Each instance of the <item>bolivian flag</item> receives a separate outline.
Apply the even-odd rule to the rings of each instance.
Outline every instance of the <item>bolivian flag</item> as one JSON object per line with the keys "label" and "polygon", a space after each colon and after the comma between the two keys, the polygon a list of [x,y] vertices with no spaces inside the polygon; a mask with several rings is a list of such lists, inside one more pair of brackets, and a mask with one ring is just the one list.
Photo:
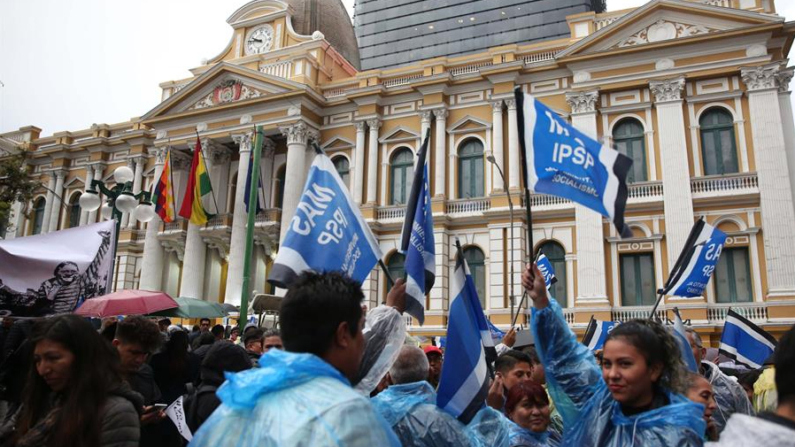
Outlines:
{"label": "bolivian flag", "polygon": [[173,189],[173,185],[171,179],[171,172],[170,149],[167,153],[162,173],[155,188],[153,200],[156,212],[164,223],[169,223],[175,221],[175,206]]}
{"label": "bolivian flag", "polygon": [[189,175],[184,198],[179,214],[180,216],[190,220],[190,222],[196,225],[205,225],[210,218],[216,215],[209,210],[217,210],[213,203],[214,199],[209,173],[207,171],[202,154],[200,139],[197,137],[196,148],[194,152],[191,169]]}

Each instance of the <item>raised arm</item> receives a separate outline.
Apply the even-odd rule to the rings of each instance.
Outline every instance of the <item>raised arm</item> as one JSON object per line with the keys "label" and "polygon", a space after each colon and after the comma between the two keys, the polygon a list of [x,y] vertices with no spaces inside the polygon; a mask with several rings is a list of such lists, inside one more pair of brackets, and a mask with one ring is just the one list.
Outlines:
{"label": "raised arm", "polygon": [[531,326],[535,340],[536,350],[545,369],[549,391],[564,422],[564,426],[570,426],[576,419],[580,411],[603,383],[600,371],[590,350],[582,344],[577,342],[576,336],[569,328],[564,318],[560,307],[555,300],[549,298],[543,276],[536,266],[532,265],[527,267],[522,277],[523,284],[533,302]]}

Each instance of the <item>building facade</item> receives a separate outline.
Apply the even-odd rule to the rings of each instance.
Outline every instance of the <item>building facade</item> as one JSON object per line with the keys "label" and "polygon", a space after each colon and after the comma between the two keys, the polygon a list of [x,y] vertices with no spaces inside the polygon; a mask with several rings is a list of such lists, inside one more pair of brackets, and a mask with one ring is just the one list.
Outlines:
{"label": "building facade", "polygon": [[[379,240],[393,276],[401,275],[403,258],[396,250],[421,134],[431,129],[430,170],[436,240],[436,284],[427,297],[425,326],[407,321],[413,334],[443,335],[446,325],[456,237],[461,241],[487,315],[500,327],[510,324],[511,296],[521,295],[520,272],[528,256],[526,206],[532,206],[534,247],[550,257],[560,281],[552,288],[571,326],[581,333],[590,318],[622,320],[647,315],[695,220],[701,217],[730,236],[706,295],[699,299],[665,297],[660,316],[676,307],[715,346],[729,306],[778,336],[795,321],[795,177],[795,133],[789,88],[793,71],[785,65],[795,34],[795,24],[776,14],[773,0],[654,0],[636,9],[598,14],[590,12],[567,16],[568,37],[525,45],[509,44],[470,55],[419,60],[390,70],[357,71],[321,34],[300,35],[290,25],[295,8],[278,0],[256,0],[242,7],[227,19],[235,34],[221,55],[192,70],[190,78],[162,83],[163,102],[141,117],[122,123],[42,136],[35,126],[0,134],[0,150],[30,150],[31,174],[48,187],[29,204],[17,204],[9,237],[21,237],[94,222],[102,216],[81,211],[76,201],[93,178],[112,182],[112,170],[123,164],[135,170],[135,189],[150,188],[161,172],[166,151],[171,150],[178,207],[182,197],[197,131],[202,142],[221,214],[201,228],[181,220],[165,225],[156,218],[146,226],[128,218],[122,222],[116,288],[162,289],[171,294],[239,304],[241,299],[245,237],[244,188],[254,125],[263,125],[268,135],[262,161],[265,208],[256,218],[254,290],[274,294],[264,280],[297,204],[314,153],[308,145],[315,140],[329,154]],[[560,198],[535,194],[524,204],[513,88],[533,94],[579,128],[634,159],[626,218],[635,236],[621,240],[609,222],[593,212]],[[388,286],[384,274],[375,268],[363,286],[370,307],[384,300]],[[508,192],[514,201],[515,217],[510,219]],[[491,154],[506,178],[487,160]],[[215,94],[233,85],[231,96]]]}

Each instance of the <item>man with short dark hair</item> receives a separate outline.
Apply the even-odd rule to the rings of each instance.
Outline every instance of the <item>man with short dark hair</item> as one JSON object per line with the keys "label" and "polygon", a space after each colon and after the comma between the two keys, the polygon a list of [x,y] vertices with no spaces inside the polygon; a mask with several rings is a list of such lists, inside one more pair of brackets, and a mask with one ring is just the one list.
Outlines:
{"label": "man with short dark hair", "polygon": [[464,432],[464,425],[442,410],[436,404],[436,393],[427,380],[429,369],[428,354],[416,346],[403,345],[397,359],[393,364],[387,376],[389,387],[372,399],[373,406],[387,421],[400,439],[403,446],[469,446],[471,442]]}
{"label": "man with short dark hair", "polygon": [[708,445],[725,447],[756,446],[795,446],[795,379],[795,326],[792,326],[781,338],[774,354],[775,380],[778,396],[778,402],[776,412],[764,412],[755,417],[737,413],[732,416],[729,420],[720,438],[720,442]]}
{"label": "man with short dark hair", "polygon": [[730,416],[735,413],[754,415],[753,407],[741,385],[736,381],[720,371],[717,365],[704,359],[706,350],[703,346],[700,335],[691,327],[685,328],[694,359],[699,366],[699,373],[708,380],[711,385],[715,400],[717,404],[717,411],[712,415],[718,435],[722,432]]}
{"label": "man with short dark hair", "polygon": [[245,440],[246,445],[258,444],[288,446],[306,445],[369,446],[400,446],[399,442],[385,421],[374,412],[368,399],[351,388],[350,381],[357,376],[365,347],[363,328],[365,319],[361,303],[364,297],[360,285],[341,273],[322,273],[304,272],[298,277],[282,300],[280,315],[281,334],[285,351],[272,349],[263,358],[263,367],[227,376],[227,383],[217,392],[223,403],[194,435],[192,443],[194,447],[229,445],[229,434],[234,433],[236,439]]}
{"label": "man with short dark hair", "polygon": [[199,330],[197,332],[195,329],[196,328],[194,325],[194,330],[189,334],[189,343],[193,344],[193,342],[201,333],[205,333],[210,332],[211,322],[210,318],[201,318],[198,326]]}
{"label": "man with short dark hair", "polygon": [[223,325],[218,324],[213,326],[210,332],[214,337],[216,341],[223,340],[225,333],[225,329]]}
{"label": "man with short dark hair", "polygon": [[260,366],[258,362],[263,353],[263,337],[264,333],[262,329],[258,328],[254,328],[247,331],[244,336],[243,341],[244,347],[252,363],[252,366],[256,368]]}
{"label": "man with short dark hair", "polygon": [[160,403],[162,398],[161,392],[155,381],[153,370],[146,362],[150,355],[157,350],[161,342],[161,334],[157,325],[151,320],[142,316],[130,316],[118,322],[112,345],[118,350],[121,366],[132,389],[142,395],[144,399],[144,406],[141,418],[141,429],[140,446],[150,445],[157,440],[158,432],[154,426],[166,418],[163,410],[159,411],[154,407],[154,403]]}
{"label": "man with short dark hair", "polygon": [[498,357],[494,364],[495,376],[494,380],[491,385],[487,399],[487,404],[497,410],[502,411],[504,406],[507,393],[512,387],[520,383],[530,381],[532,374],[532,361],[529,355],[523,352],[517,350],[511,349]]}

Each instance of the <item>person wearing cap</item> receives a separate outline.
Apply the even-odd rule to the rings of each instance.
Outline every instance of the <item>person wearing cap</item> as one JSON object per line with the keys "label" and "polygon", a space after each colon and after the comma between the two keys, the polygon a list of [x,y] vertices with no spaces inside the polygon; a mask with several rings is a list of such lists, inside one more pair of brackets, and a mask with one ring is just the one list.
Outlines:
{"label": "person wearing cap", "polygon": [[423,350],[428,360],[429,366],[429,372],[427,380],[433,387],[434,389],[438,388],[439,382],[443,361],[443,355],[442,351],[439,347],[430,345],[432,346],[426,346]]}

